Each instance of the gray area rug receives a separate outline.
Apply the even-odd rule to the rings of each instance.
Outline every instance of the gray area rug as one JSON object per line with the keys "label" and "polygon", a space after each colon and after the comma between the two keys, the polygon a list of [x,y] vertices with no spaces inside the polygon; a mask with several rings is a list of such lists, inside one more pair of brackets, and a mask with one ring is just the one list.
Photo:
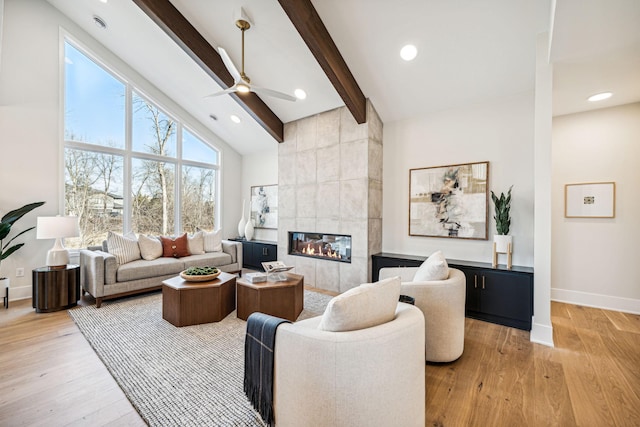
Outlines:
{"label": "gray area rug", "polygon": [[[245,321],[238,319],[235,311],[220,322],[178,328],[162,319],[162,294],[156,294],[103,303],[99,310],[92,306],[74,308],[68,311],[83,334],[143,419],[151,426],[260,426],[264,425],[258,414],[254,411],[243,391]],[[304,309],[298,320],[321,315],[331,297],[304,290]]]}

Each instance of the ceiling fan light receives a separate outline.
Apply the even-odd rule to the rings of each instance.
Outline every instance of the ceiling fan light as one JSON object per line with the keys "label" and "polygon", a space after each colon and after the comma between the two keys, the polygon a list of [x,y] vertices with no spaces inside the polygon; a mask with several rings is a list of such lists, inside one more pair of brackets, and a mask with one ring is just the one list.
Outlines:
{"label": "ceiling fan light", "polygon": [[414,59],[417,55],[417,47],[411,44],[408,44],[401,48],[400,54],[401,58],[406,61],[410,61]]}
{"label": "ceiling fan light", "polygon": [[250,87],[245,84],[240,83],[236,85],[236,90],[241,93],[246,93],[250,92]]}
{"label": "ceiling fan light", "polygon": [[609,98],[613,95],[612,94],[611,92],[602,92],[604,93],[600,93],[590,96],[588,99],[588,101],[592,102],[604,100]]}
{"label": "ceiling fan light", "polygon": [[307,95],[305,91],[301,89],[297,88],[299,89],[295,89],[294,94],[296,97],[297,98],[301,100],[306,99]]}

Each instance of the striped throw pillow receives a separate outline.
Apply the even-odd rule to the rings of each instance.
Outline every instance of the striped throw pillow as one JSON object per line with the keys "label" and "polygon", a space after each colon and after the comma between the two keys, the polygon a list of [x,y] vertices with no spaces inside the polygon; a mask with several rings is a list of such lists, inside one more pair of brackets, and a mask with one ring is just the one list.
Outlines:
{"label": "striped throw pillow", "polygon": [[130,232],[123,236],[109,231],[107,238],[107,245],[110,253],[114,255],[119,265],[140,259],[141,259],[141,255],[137,240],[134,234]]}

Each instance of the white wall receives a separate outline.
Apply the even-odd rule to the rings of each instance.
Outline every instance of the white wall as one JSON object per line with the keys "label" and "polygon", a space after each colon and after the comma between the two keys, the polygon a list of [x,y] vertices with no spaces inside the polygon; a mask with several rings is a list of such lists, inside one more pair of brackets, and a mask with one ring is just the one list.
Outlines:
{"label": "white wall", "polygon": [[533,92],[468,107],[437,112],[424,117],[384,124],[383,147],[383,231],[382,251],[387,252],[428,256],[436,250],[442,250],[447,258],[484,262],[492,262],[492,237],[495,231],[495,222],[493,218],[493,203],[489,201],[489,240],[472,240],[408,236],[409,169],[416,168],[485,161],[490,161],[489,170],[490,189],[497,193],[504,192],[512,185],[512,221],[511,232],[514,242],[513,265],[533,266],[533,220],[534,180],[533,173],[534,103]]}
{"label": "white wall", "polygon": [[[606,308],[640,314],[640,271],[637,267],[640,236],[640,196],[638,192],[640,181],[640,102],[628,105],[557,117],[553,121],[553,208],[552,299],[576,304]],[[564,184],[598,182],[614,181],[616,185],[615,219],[564,218]]]}
{"label": "white wall", "polygon": [[[130,78],[139,88],[169,110],[201,136],[217,145],[221,152],[222,165],[221,188],[222,209],[220,215],[225,237],[231,237],[240,215],[240,194],[242,170],[242,157],[134,71],[108,51],[44,0],[5,0],[1,55],[2,71],[0,75],[0,180],[2,187],[0,194],[0,209],[4,212],[34,201],[46,201],[45,205],[16,223],[16,229],[20,230],[35,225],[35,218],[40,215],[54,215],[63,212],[61,89],[61,62],[60,31],[61,27],[117,71]],[[24,235],[25,246],[2,263],[2,273],[11,279],[11,299],[31,296],[31,269],[42,265],[52,241],[37,241],[34,231]],[[15,277],[15,267],[25,267],[25,277]]]}
{"label": "white wall", "polygon": [[[250,190],[252,186],[269,185],[278,184],[278,147],[275,141],[273,150],[265,151],[251,155],[246,155],[242,157],[242,169],[243,171],[241,191],[241,197],[245,201],[246,219],[249,219],[250,215],[249,211],[250,207]],[[255,229],[254,240],[260,240],[277,242],[278,238],[277,230],[263,229]],[[238,234],[237,226],[242,215],[240,210],[235,222],[234,235]],[[242,200],[237,204],[242,205]]]}

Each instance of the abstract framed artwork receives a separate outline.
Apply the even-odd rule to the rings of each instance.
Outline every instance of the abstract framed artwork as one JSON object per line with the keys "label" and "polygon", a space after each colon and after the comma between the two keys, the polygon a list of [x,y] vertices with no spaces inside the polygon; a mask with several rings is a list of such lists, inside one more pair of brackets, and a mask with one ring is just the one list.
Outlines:
{"label": "abstract framed artwork", "polygon": [[263,186],[251,186],[250,209],[250,217],[254,222],[254,228],[272,229],[276,229],[278,225],[278,214],[277,210],[278,206],[278,185],[267,185]]}
{"label": "abstract framed artwork", "polygon": [[489,162],[483,162],[410,169],[409,202],[409,236],[415,236],[441,237],[484,240],[488,239],[488,194]]}
{"label": "abstract framed artwork", "polygon": [[615,182],[599,182],[597,183],[587,183],[565,184],[565,217],[570,218],[615,218]]}

